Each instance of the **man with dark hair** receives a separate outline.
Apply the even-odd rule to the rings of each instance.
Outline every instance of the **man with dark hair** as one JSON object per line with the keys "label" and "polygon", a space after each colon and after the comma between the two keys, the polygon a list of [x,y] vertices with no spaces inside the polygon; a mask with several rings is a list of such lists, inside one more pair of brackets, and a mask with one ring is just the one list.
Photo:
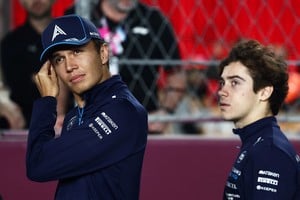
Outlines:
{"label": "man with dark hair", "polygon": [[254,40],[246,40],[238,43],[231,51],[228,57],[223,60],[220,64],[220,87],[218,92],[219,98],[219,104],[223,118],[233,122],[235,126],[234,133],[240,136],[242,143],[239,153],[226,182],[223,199],[233,200],[238,199],[253,199],[258,200],[273,199],[296,200],[300,199],[300,159],[295,150],[280,128],[275,117],[278,113],[288,92],[288,77],[287,66],[285,62],[282,58],[276,56],[271,49],[262,45],[258,42]]}
{"label": "man with dark hair", "polygon": [[[78,199],[82,200],[93,199],[110,199],[137,200],[139,195],[141,171],[147,138],[147,113],[144,107],[137,101],[119,75],[111,76],[109,69],[109,54],[108,45],[100,36],[95,26],[89,21],[77,15],[67,15],[53,20],[42,34],[43,50],[40,60],[44,63],[34,79],[42,97],[34,103],[28,139],[26,163],[27,169],[27,175],[31,180],[41,182],[55,180],[59,180],[55,199],[71,200]],[[56,120],[56,113],[57,97],[59,93],[59,86],[58,77],[70,90],[74,96],[77,106],[68,112],[64,121],[61,136],[55,137],[54,125]]]}

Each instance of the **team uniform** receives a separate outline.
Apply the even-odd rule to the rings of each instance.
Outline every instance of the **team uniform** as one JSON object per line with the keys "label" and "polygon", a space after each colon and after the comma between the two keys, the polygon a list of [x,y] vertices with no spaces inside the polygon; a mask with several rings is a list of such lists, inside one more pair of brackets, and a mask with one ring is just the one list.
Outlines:
{"label": "team uniform", "polygon": [[[158,109],[158,103],[157,94],[160,65],[142,64],[118,64],[116,60],[123,59],[127,60],[142,59],[149,59],[154,60],[169,59],[176,60],[180,59],[179,49],[175,34],[169,21],[163,16],[159,10],[145,5],[141,3],[138,3],[136,8],[131,11],[126,19],[121,23],[116,23],[108,19],[99,10],[99,5],[96,6],[91,15],[91,20],[96,26],[102,38],[109,43],[113,54],[109,68],[118,73],[122,76],[122,80],[126,83],[134,95],[146,108],[148,112]],[[178,67],[168,65],[170,66],[163,66],[167,73]],[[74,8],[66,10],[66,14],[74,13]]]}
{"label": "team uniform", "polygon": [[235,200],[239,199],[244,200],[250,199],[261,200],[271,199],[298,200],[300,199],[300,159],[291,144],[281,131],[278,125],[275,117],[267,117],[240,129],[234,129],[234,133],[240,136],[242,144],[239,154],[233,166],[226,183],[223,199],[231,200]]}
{"label": "team uniform", "polygon": [[10,90],[10,96],[12,100],[18,104],[21,108],[26,121],[26,128],[28,128],[31,116],[32,107],[34,100],[40,97],[39,93],[35,85],[32,80],[32,76],[37,68],[40,68],[41,64],[39,58],[42,51],[41,35],[32,27],[28,21],[26,21],[25,24],[17,28],[13,31],[8,33],[3,39],[1,43],[1,57],[2,63],[1,63],[3,75],[6,86],[8,86]]}
{"label": "team uniform", "polygon": [[44,97],[39,99],[34,103],[32,119],[30,127],[28,139],[27,162],[27,174],[30,179],[41,182],[55,180],[59,180],[55,197],[56,200],[77,199],[83,200],[92,199],[108,199],[137,200],[139,197],[139,186],[143,159],[147,138],[147,113],[143,106],[135,99],[126,86],[121,80],[120,76],[115,75],[83,94],[86,102],[84,110],[77,107],[73,108],[66,116],[62,131],[61,136],[54,139],[55,135],[53,127],[56,119],[56,99],[53,97]]}

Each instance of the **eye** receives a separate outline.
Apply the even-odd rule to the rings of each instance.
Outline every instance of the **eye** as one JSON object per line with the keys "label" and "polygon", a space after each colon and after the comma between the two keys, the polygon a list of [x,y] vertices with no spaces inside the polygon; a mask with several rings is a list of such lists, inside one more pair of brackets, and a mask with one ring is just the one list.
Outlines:
{"label": "eye", "polygon": [[239,84],[239,81],[235,80],[232,80],[231,82],[231,86],[235,86]]}
{"label": "eye", "polygon": [[58,65],[63,62],[64,58],[61,56],[55,56],[57,57],[53,58],[53,61],[54,65]]}
{"label": "eye", "polygon": [[73,52],[76,56],[78,54],[83,51],[80,49],[74,49]]}
{"label": "eye", "polygon": [[219,80],[219,88],[222,88],[223,87],[225,83],[224,80]]}

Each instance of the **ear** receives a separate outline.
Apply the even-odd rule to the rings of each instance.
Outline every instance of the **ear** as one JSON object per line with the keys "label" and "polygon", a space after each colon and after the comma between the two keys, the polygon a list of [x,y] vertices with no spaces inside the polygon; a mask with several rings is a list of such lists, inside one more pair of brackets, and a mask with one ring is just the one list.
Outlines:
{"label": "ear", "polygon": [[107,64],[109,60],[109,48],[107,43],[103,43],[100,49],[100,53],[101,59],[103,65]]}
{"label": "ear", "polygon": [[267,101],[270,97],[271,96],[274,89],[273,86],[267,86],[265,87],[260,90],[260,100],[265,101]]}

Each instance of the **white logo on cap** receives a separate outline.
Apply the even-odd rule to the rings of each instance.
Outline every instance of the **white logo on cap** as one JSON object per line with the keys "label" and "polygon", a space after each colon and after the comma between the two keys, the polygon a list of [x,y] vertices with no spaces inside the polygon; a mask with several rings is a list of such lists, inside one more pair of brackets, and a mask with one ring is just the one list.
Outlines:
{"label": "white logo on cap", "polygon": [[58,35],[67,35],[59,26],[55,25],[52,38],[52,42]]}

